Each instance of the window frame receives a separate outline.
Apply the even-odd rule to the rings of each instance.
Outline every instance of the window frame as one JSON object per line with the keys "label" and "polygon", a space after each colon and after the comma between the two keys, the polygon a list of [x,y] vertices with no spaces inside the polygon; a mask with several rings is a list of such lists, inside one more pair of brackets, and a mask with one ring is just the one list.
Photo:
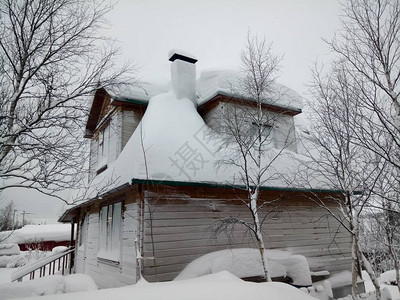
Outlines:
{"label": "window frame", "polygon": [[110,154],[111,131],[111,120],[107,120],[101,127],[98,132],[97,147],[97,164],[96,171],[97,169],[97,174],[99,174],[105,170],[110,160],[109,156]]}
{"label": "window frame", "polygon": [[[121,260],[122,252],[122,237],[123,219],[124,201],[120,199],[118,200],[103,202],[99,208],[99,229],[98,250],[97,257],[98,261],[115,265],[119,265]],[[104,211],[107,214],[104,218]],[[120,218],[116,221],[116,217]],[[117,233],[117,236],[114,234]],[[119,208],[115,209],[119,206]],[[116,226],[117,228],[113,227]]]}

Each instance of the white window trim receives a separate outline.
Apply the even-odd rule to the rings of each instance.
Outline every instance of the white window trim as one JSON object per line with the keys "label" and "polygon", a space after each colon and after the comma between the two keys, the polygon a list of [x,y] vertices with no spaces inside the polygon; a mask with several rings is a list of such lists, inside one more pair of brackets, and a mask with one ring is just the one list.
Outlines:
{"label": "white window trim", "polygon": [[[119,202],[115,202],[104,205],[100,208],[99,215],[99,230],[98,251],[97,255],[98,261],[114,265],[118,265],[121,259],[122,239],[122,229],[123,217],[122,219],[123,202],[121,201]],[[103,214],[107,209],[107,216],[104,217],[107,218],[106,225],[102,220]],[[115,217],[118,216],[120,220],[115,223]],[[119,207],[117,214],[117,216],[115,212],[115,207]],[[118,227],[114,229],[114,225]],[[118,233],[116,237],[115,237],[115,233]],[[111,218],[109,214],[112,214]],[[118,241],[114,240],[116,238]]]}

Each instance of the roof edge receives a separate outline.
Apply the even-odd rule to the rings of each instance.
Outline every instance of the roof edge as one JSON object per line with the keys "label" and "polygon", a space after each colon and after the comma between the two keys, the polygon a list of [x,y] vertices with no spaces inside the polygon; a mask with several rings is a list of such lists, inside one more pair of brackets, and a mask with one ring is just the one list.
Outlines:
{"label": "roof edge", "polygon": [[[251,98],[238,95],[232,94],[231,93],[219,90],[211,94],[207,97],[198,102],[199,107],[201,107],[205,105],[216,97],[220,95],[220,96],[224,96],[240,100],[245,100],[253,102],[257,102],[255,100]],[[302,109],[300,108],[288,105],[281,105],[277,103],[266,102],[262,102],[262,104],[269,105],[267,106],[278,107],[277,108],[286,110],[291,111],[295,113],[295,115],[302,113]]]}
{"label": "roof edge", "polygon": [[[95,197],[75,206],[68,209],[59,217],[58,222],[65,223],[70,222],[73,217],[71,219],[72,212],[84,206],[89,205],[102,197],[107,196],[111,194],[116,191],[120,191],[126,187],[130,186],[132,184],[145,184],[158,185],[181,186],[206,187],[217,188],[228,188],[245,189],[245,185],[236,185],[224,184],[212,182],[196,182],[180,181],[160,180],[140,179],[136,178],[132,178],[131,184],[127,183]],[[317,189],[297,188],[269,186],[262,186],[260,189],[263,191],[272,191],[293,192],[316,193],[325,193],[336,194],[345,192],[343,190],[327,189]],[[363,191],[354,191],[353,194],[356,195],[361,195]],[[69,214],[71,218],[67,218]]]}
{"label": "roof edge", "polygon": [[[245,189],[245,185],[237,185],[223,184],[212,182],[197,182],[179,181],[161,180],[139,179],[133,178],[131,182],[133,184],[143,184],[147,183],[155,185],[185,186],[209,187],[220,188],[232,188]],[[303,192],[326,193],[343,193],[343,190],[325,189],[318,189],[296,188],[285,187],[267,186],[262,186],[260,189],[264,191],[275,191],[298,192]],[[354,194],[356,195],[361,194],[361,191],[355,191]]]}

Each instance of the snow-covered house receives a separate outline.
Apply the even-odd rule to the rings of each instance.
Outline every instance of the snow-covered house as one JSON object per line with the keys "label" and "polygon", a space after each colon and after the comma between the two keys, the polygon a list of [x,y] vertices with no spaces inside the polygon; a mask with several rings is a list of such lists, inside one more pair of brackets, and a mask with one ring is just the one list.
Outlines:
{"label": "snow-covered house", "polygon": [[[233,105],[255,105],[251,99],[240,99],[230,88],[235,77],[229,71],[205,71],[196,79],[196,59],[184,53],[172,52],[170,56],[171,66],[171,84],[163,86],[147,86],[118,89],[100,89],[96,92],[86,126],[86,137],[91,139],[90,166],[90,189],[87,193],[87,200],[67,210],[60,218],[61,222],[73,222],[78,224],[75,260],[76,271],[90,274],[101,288],[136,283],[139,257],[141,262],[142,274],[148,281],[162,281],[174,279],[190,262],[204,254],[221,249],[254,247],[254,242],[244,229],[238,227],[227,235],[212,236],[210,226],[225,216],[249,217],[247,209],[239,198],[247,196],[235,179],[235,168],[231,166],[217,169],[214,164],[219,158],[218,146],[211,132],[217,132],[220,125],[219,112]],[[265,205],[265,212],[269,212],[263,227],[266,245],[270,249],[282,249],[307,257],[311,271],[328,271],[332,273],[350,269],[350,237],[333,218],[327,216],[324,210],[317,207],[311,199],[316,195],[327,197],[336,192],[316,184],[310,190],[291,184],[277,176],[271,176],[262,190],[261,196],[263,200],[279,200],[279,205],[272,210]],[[300,155],[295,133],[295,116],[301,113],[301,102],[295,92],[283,86],[276,85],[281,97],[266,99],[263,109],[280,116],[270,127],[274,149],[281,154],[275,159],[271,168],[277,173],[287,173],[296,167],[296,157]]]}

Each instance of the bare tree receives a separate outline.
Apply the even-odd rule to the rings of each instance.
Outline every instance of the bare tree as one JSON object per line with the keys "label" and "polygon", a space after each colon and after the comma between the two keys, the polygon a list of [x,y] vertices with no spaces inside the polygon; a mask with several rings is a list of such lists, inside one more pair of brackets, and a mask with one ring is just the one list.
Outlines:
{"label": "bare tree", "polygon": [[[400,86],[400,42],[399,38],[400,32],[400,2],[396,0],[348,0],[343,10],[345,14],[342,20],[342,29],[336,38],[329,43],[334,52],[348,65],[347,76],[352,77],[352,87],[358,91],[356,99],[362,108],[364,118],[353,124],[353,129],[357,137],[357,143],[368,151],[385,160],[387,164],[384,178],[389,179],[384,181],[392,186],[389,198],[386,188],[381,183],[372,191],[382,199],[380,209],[391,216],[386,220],[393,219],[393,214],[396,210],[398,200],[400,161],[400,105],[399,100]],[[391,244],[391,230],[386,232],[387,244]],[[397,277],[399,277],[398,264],[396,268]],[[393,196],[393,191],[398,195]],[[388,250],[392,252],[392,246]]]}
{"label": "bare tree", "polygon": [[80,183],[85,175],[86,145],[82,138],[83,120],[88,108],[87,96],[92,95],[98,85],[105,87],[121,82],[126,71],[132,70],[127,64],[115,72],[109,71],[116,68],[114,60],[117,51],[111,40],[101,35],[100,31],[105,21],[104,16],[113,8],[106,1],[62,0],[39,0],[35,1],[15,0],[5,0],[0,2],[0,167],[1,185],[0,191],[12,187],[23,187],[37,190],[42,193],[62,198],[57,192]]}
{"label": "bare tree", "polygon": [[[317,204],[326,210],[340,222],[351,235],[352,239],[352,295],[355,300],[357,296],[357,277],[361,275],[362,266],[366,269],[370,276],[376,289],[377,299],[380,299],[380,290],[379,283],[371,266],[364,254],[360,240],[360,219],[363,212],[370,207],[370,203],[373,192],[387,163],[378,155],[359,145],[355,125],[368,116],[363,114],[362,103],[359,98],[360,92],[352,77],[349,73],[348,66],[345,61],[336,61],[328,75],[323,76],[318,70],[314,70],[314,76],[311,90],[316,101],[309,103],[313,113],[312,126],[309,136],[305,138],[305,149],[309,160],[306,160],[308,173],[311,173],[318,183],[337,190],[337,196],[331,196],[328,202],[333,202],[339,207],[339,211],[334,211],[326,200],[319,200],[315,197]],[[304,179],[310,176],[303,176]]]}
{"label": "bare tree", "polygon": [[13,201],[10,201],[7,205],[0,209],[0,231],[5,231],[14,230],[15,228],[15,205]]}
{"label": "bare tree", "polygon": [[272,281],[265,251],[266,247],[264,241],[262,227],[265,218],[260,217],[261,209],[269,203],[262,201],[260,196],[261,188],[271,177],[271,166],[282,151],[274,147],[272,130],[279,116],[266,108],[268,101],[272,101],[271,95],[274,91],[273,87],[279,67],[280,58],[272,53],[272,44],[268,44],[264,39],[260,40],[256,37],[248,35],[247,46],[241,53],[241,75],[237,82],[231,83],[233,92],[236,96],[227,103],[221,111],[221,127],[218,134],[224,138],[220,149],[223,157],[218,163],[219,166],[233,166],[238,170],[232,183],[238,185],[243,185],[247,196],[241,200],[251,214],[251,221],[237,218],[232,216],[221,220],[214,227],[217,233],[232,228],[238,224],[245,226],[254,237],[260,253],[265,281]]}

